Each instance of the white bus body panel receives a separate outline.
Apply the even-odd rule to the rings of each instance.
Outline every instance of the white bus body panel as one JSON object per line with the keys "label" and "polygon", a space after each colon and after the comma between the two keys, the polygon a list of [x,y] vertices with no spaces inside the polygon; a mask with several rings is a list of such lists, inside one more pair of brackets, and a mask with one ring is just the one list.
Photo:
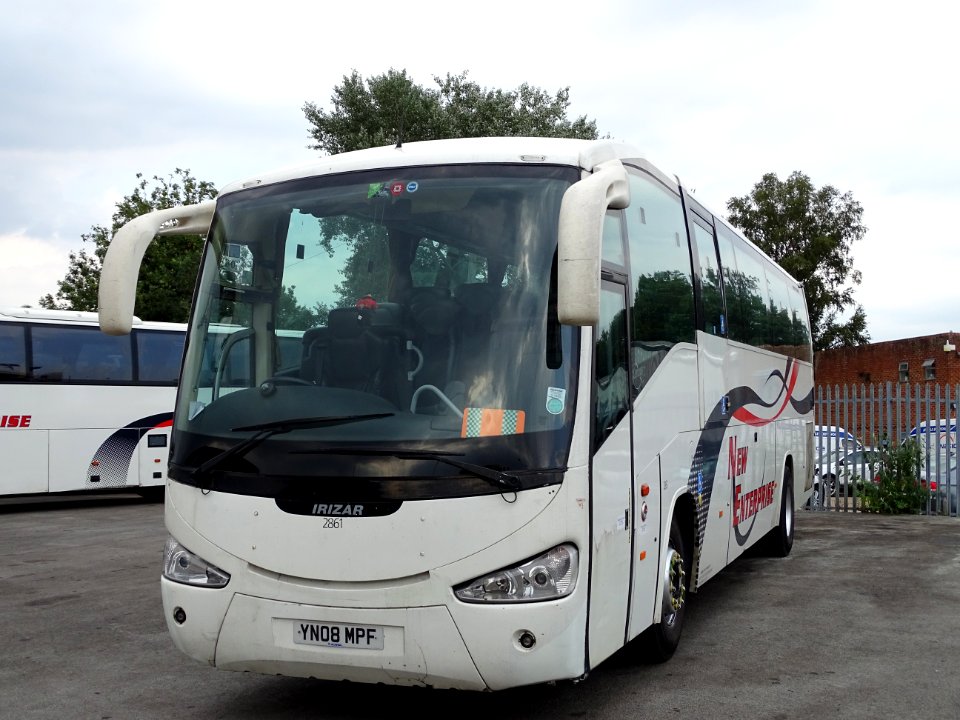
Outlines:
{"label": "white bus body panel", "polygon": [[48,489],[48,430],[28,428],[5,428],[0,431],[0,456],[3,460],[2,479],[0,486],[0,494],[23,494],[46,493]]}
{"label": "white bus body panel", "polygon": [[782,483],[788,463],[792,465],[795,508],[802,507],[810,493],[806,481],[811,461],[805,435],[810,424],[791,407],[791,402],[810,395],[813,381],[811,364],[798,361],[787,362],[773,353],[698,332],[698,343],[700,348],[701,390],[705,425],[725,396],[734,397],[738,389],[754,394],[747,404],[740,406],[732,399],[717,456],[709,510],[704,518],[703,539],[695,572],[698,587],[757,542],[779,523]]}
{"label": "white bus body panel", "polygon": [[[497,689],[516,685],[519,663],[526,683],[583,675],[588,581],[584,558],[588,540],[586,467],[569,470],[563,485],[525,491],[509,504],[500,495],[405,503],[395,515],[384,518],[344,518],[342,528],[323,530],[325,518],[284,515],[286,547],[270,545],[276,541],[257,530],[258,519],[278,513],[274,500],[209,493],[174,482],[167,488],[166,523],[169,531],[181,544],[232,576],[224,589],[194,588],[164,580],[161,586],[168,627],[177,647],[194,658],[228,669],[279,672],[299,676],[366,681],[373,677],[392,682],[475,689],[479,686]],[[463,603],[454,597],[452,587],[493,570],[512,565],[563,542],[571,542],[581,549],[580,575],[574,592],[557,601],[496,605]],[[358,651],[292,644],[292,620],[374,624],[388,628],[384,651]],[[375,529],[396,540],[360,557],[355,554],[359,541]],[[518,644],[521,631],[533,632],[538,642],[529,651]],[[181,626],[171,619],[174,607],[184,607],[188,620]],[[483,517],[473,529],[463,517]],[[222,523],[224,517],[247,518],[245,522]],[[230,513],[224,516],[221,501],[230,504]],[[451,526],[444,518],[461,518]],[[240,554],[225,551],[226,544]]]}
{"label": "white bus body panel", "polygon": [[[169,449],[170,422],[176,388],[159,386],[112,386],[18,383],[4,386],[5,404],[31,419],[28,427],[6,427],[0,430],[0,455],[13,467],[3,472],[2,494],[22,494],[137,487],[162,486],[166,480],[166,465]],[[149,435],[164,435],[163,446],[148,447]]]}

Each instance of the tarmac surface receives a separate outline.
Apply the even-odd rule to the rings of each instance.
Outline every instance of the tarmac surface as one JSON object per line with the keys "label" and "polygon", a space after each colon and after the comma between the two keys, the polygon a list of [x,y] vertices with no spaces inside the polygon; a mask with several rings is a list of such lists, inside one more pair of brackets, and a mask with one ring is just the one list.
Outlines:
{"label": "tarmac surface", "polygon": [[218,671],[185,658],[171,644],[162,615],[159,582],[164,533],[162,504],[120,495],[87,499],[0,500],[0,718],[22,720],[37,718],[144,719],[161,718],[375,718],[404,716],[465,718],[700,718],[719,719],[830,718],[960,718],[960,520],[955,518],[799,512],[794,549],[787,559],[743,557],[723,571],[692,597],[680,649],[668,664],[644,665],[624,655],[613,657],[579,683],[559,683],[484,694],[348,684]]}

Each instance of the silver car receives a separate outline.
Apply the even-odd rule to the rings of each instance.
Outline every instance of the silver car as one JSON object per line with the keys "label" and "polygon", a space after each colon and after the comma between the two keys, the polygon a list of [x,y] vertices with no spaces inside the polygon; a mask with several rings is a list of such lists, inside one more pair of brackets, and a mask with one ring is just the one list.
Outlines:
{"label": "silver car", "polygon": [[879,471],[881,455],[878,449],[870,447],[866,447],[841,454],[837,453],[818,464],[818,475],[814,480],[815,491],[819,491],[819,486],[823,484],[823,497],[835,497],[839,494],[851,495],[855,486],[858,493],[862,488],[865,479],[873,480]]}

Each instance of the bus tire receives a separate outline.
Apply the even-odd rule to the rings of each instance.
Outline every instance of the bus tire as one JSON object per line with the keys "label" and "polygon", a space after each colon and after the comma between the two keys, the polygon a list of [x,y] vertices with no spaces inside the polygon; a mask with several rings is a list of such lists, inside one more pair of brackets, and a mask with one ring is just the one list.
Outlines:
{"label": "bus tire", "polygon": [[651,662],[660,663],[670,660],[679,645],[687,605],[690,571],[690,561],[685,546],[679,523],[675,516],[671,523],[669,540],[662,570],[661,619],[645,631],[642,640],[645,658]]}
{"label": "bus tire", "polygon": [[790,554],[794,539],[795,513],[792,480],[792,473],[788,467],[784,472],[783,487],[781,497],[780,512],[778,525],[770,533],[766,539],[766,549],[768,554],[777,557],[785,557]]}

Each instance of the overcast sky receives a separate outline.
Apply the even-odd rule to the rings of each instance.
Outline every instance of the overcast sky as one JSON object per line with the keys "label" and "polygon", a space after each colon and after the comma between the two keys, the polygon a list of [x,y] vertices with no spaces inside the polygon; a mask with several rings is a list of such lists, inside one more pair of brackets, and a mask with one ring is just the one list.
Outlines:
{"label": "overcast sky", "polygon": [[862,203],[868,233],[853,248],[854,265],[864,277],[854,296],[864,307],[872,340],[881,341],[960,330],[960,238],[953,222],[960,206],[960,87],[956,43],[960,5],[945,0],[904,2],[837,0],[647,0],[459,3],[426,1],[345,3],[178,0],[159,2],[36,0],[8,8],[0,25],[0,75],[4,106],[0,120],[0,306],[34,304],[66,274],[69,252],[93,247],[80,239],[94,225],[109,226],[116,203],[135,189],[137,174],[166,176],[181,167],[219,187],[239,178],[316,159],[302,108],[307,100],[329,110],[332,91],[354,69],[365,77],[403,69],[419,84],[433,86],[433,77],[464,71],[482,87],[514,89],[525,82],[552,93],[570,87],[570,116],[595,119],[599,132],[637,146],[656,165],[694,189],[701,202],[723,216],[728,198],[747,194],[764,173],[803,171],[816,186],[831,185]]}

